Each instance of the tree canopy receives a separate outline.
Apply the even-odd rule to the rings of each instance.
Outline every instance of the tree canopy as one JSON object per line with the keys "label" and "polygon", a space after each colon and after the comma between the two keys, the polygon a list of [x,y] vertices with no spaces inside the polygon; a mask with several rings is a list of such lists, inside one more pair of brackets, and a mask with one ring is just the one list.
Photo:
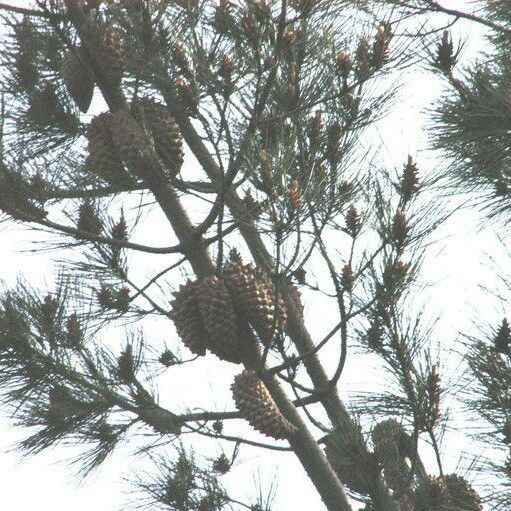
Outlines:
{"label": "tree canopy", "polygon": [[[422,301],[425,284],[421,270],[431,259],[437,231],[459,207],[453,196],[470,197],[469,206],[506,224],[511,186],[508,153],[509,50],[511,18],[506,0],[486,0],[473,11],[452,9],[432,0],[390,1],[308,0],[39,0],[25,8],[1,4],[5,26],[0,51],[1,88],[0,207],[9,225],[25,224],[28,238],[38,230],[36,247],[55,259],[55,278],[47,290],[23,280],[0,295],[0,388],[3,407],[28,434],[18,447],[29,455],[66,443],[82,447],[76,463],[85,477],[122,445],[132,445],[154,465],[153,471],[133,477],[136,506],[180,511],[271,510],[275,489],[260,487],[248,500],[246,488],[254,484],[233,476],[245,451],[295,456],[328,511],[473,511],[509,509],[511,492],[509,445],[511,441],[511,330],[506,318],[498,326],[478,317],[478,333],[464,335],[450,351]],[[427,131],[441,168],[424,173],[420,155],[411,155],[394,169],[385,157],[385,115],[400,106],[400,80],[411,69],[423,69],[446,88],[430,109]],[[481,27],[485,51],[465,62],[462,26]],[[448,436],[454,428],[465,428],[468,454],[453,465]],[[346,391],[346,375],[361,368],[368,373],[364,391]],[[211,390],[192,388],[206,369],[213,380]]]}

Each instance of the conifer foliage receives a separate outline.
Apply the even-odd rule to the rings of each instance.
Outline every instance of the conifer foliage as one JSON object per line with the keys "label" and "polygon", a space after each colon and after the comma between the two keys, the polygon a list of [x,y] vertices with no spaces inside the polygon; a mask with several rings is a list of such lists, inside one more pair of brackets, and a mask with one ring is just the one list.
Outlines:
{"label": "conifer foliage", "polygon": [[[245,449],[272,450],[295,456],[325,509],[380,511],[480,511],[482,499],[492,497],[491,490],[482,494],[466,472],[444,475],[441,440],[450,418],[444,399],[448,390],[440,362],[434,356],[432,331],[414,307],[416,281],[430,236],[444,217],[419,161],[410,155],[397,170],[388,170],[365,142],[394,96],[396,72],[411,64],[409,38],[401,34],[394,9],[344,0],[37,0],[29,8],[3,8],[5,26],[0,45],[1,83],[0,208],[6,219],[48,233],[40,248],[58,248],[58,275],[49,291],[22,282],[0,295],[0,388],[3,406],[29,434],[19,447],[32,454],[65,442],[82,446],[79,462],[85,476],[122,445],[135,439],[147,443],[138,451],[155,463],[154,474],[136,476],[138,507],[185,511],[272,510],[271,490],[247,497],[252,481],[227,481]],[[490,340],[475,344],[468,361],[481,389],[489,389],[488,365],[496,364],[499,384],[509,384],[510,327],[506,320]],[[389,379],[377,381],[370,393],[352,393],[345,403],[340,394],[352,357],[364,364],[375,363]],[[509,443],[511,408],[503,402],[498,414],[482,397],[478,402],[502,441]],[[231,377],[205,411],[192,389],[207,367],[215,386]],[[435,69],[451,76],[458,55],[448,34],[435,57]],[[437,463],[426,466],[422,455],[430,449]]]}

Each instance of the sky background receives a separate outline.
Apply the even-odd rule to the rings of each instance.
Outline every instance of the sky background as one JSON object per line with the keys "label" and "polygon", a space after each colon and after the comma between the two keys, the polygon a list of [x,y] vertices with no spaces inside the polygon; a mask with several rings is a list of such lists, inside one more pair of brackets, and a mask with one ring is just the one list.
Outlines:
{"label": "sky background", "polygon": [[[0,416],[0,440],[1,508],[7,510],[98,511],[113,511],[125,508],[129,486],[122,479],[136,468],[145,468],[146,464],[128,456],[130,449],[124,448],[84,482],[79,484],[74,471],[66,462],[70,453],[68,449],[56,449],[22,461],[20,455],[12,451],[12,446],[27,433],[15,428],[13,422]],[[492,226],[487,223],[481,231],[481,216],[472,211],[465,211],[457,214],[444,225],[436,236],[438,240],[424,269],[424,278],[432,284],[422,296],[431,316],[440,315],[440,322],[437,332],[444,347],[453,346],[460,331],[468,331],[475,317],[484,317],[490,321],[500,321],[505,312],[504,306],[480,291],[477,286],[487,281],[488,253],[497,254],[497,259],[507,264]],[[402,77],[403,87],[399,100],[380,128],[384,136],[383,157],[388,164],[400,169],[409,153],[415,157],[422,173],[436,172],[441,162],[436,155],[428,151],[428,135],[424,128],[427,109],[443,90],[440,82],[428,73],[416,70]],[[291,455],[276,455],[267,451],[248,449],[240,457],[234,477],[248,486],[239,490],[247,495],[255,493],[251,475],[258,467],[264,485],[277,480],[279,496],[273,511],[288,509],[323,509],[311,485]],[[29,254],[31,233],[15,224],[4,223],[0,225],[0,259],[2,263],[2,277],[8,287],[21,275],[35,286],[52,282],[53,268],[47,254]],[[205,361],[200,363],[194,381],[189,383],[197,388],[195,397],[210,406],[211,393],[203,394],[203,388],[227,389],[233,376],[238,370],[229,368],[218,374],[218,365]],[[345,390],[363,388],[370,366],[349,363],[340,383]],[[477,28],[461,23],[457,30],[472,41],[465,50],[465,58],[481,50],[481,38]],[[461,437],[453,435],[450,444],[452,469],[465,446]],[[310,321],[321,324],[312,303],[306,303]],[[228,393],[220,392],[217,405],[230,409]],[[163,403],[179,401],[179,396],[166,397],[161,387]],[[461,8],[465,1],[451,1],[443,4]],[[29,2],[9,0],[10,5],[28,6]],[[166,335],[156,326],[154,330],[158,335]],[[158,231],[153,235],[158,241]]]}

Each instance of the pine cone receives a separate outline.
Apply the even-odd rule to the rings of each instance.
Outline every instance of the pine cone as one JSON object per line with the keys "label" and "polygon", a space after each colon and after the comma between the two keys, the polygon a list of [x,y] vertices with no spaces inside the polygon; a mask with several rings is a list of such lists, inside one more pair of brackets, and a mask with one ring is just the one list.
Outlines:
{"label": "pine cone", "polygon": [[97,293],[97,299],[99,306],[103,309],[107,310],[111,310],[115,309],[115,302],[114,291],[112,287],[113,286],[102,284],[100,289]]}
{"label": "pine cone", "polygon": [[411,440],[403,426],[393,419],[389,419],[379,423],[373,428],[372,435],[374,450],[376,456],[384,470],[385,478],[389,487],[399,496],[409,493],[411,484],[410,469],[405,459],[411,453]]}
{"label": "pine cone", "polygon": [[237,407],[247,421],[258,431],[268,436],[278,439],[286,439],[288,436],[296,431],[296,427],[283,416],[267,389],[262,380],[257,377],[254,371],[250,370],[244,370],[241,374],[237,375],[231,388],[233,393],[233,397]]}
{"label": "pine cone", "polygon": [[4,166],[0,165],[0,210],[10,215],[15,219],[25,221],[37,221],[42,220],[47,216],[47,212],[41,207],[35,205],[31,202],[35,196],[30,189],[31,187],[27,181],[16,173],[12,173]]}
{"label": "pine cone", "polygon": [[183,163],[184,158],[182,137],[178,126],[171,114],[164,106],[150,99],[142,99],[133,104],[133,111],[135,116],[150,133],[153,137],[156,151],[162,160],[169,165],[174,175],[178,173]]}
{"label": "pine cone", "polygon": [[112,114],[110,128],[112,136],[112,140],[119,156],[133,171],[138,173],[143,166],[141,156],[141,152],[145,145],[145,139],[144,134],[136,121],[128,111],[118,111]]}
{"label": "pine cone", "polygon": [[401,209],[397,209],[392,223],[391,230],[391,234],[393,239],[398,246],[402,247],[404,244],[409,234],[410,230],[406,217]]}
{"label": "pine cone", "polygon": [[301,208],[302,202],[302,197],[299,184],[298,181],[294,180],[289,189],[289,198],[292,209],[296,210]]}
{"label": "pine cone", "polygon": [[244,265],[240,262],[232,261],[227,266],[224,272],[227,286],[243,310],[249,322],[260,337],[263,343],[270,343],[278,331],[282,330],[287,320],[287,310],[281,297],[276,295],[272,281],[264,272],[249,265]]}
{"label": "pine cone", "polygon": [[353,68],[353,63],[348,53],[344,52],[340,52],[336,58],[336,63],[337,69],[344,80],[347,80],[349,74]]}
{"label": "pine cone", "polygon": [[197,89],[194,83],[182,76],[180,76],[176,79],[175,83],[177,90],[179,99],[186,108],[187,112],[190,116],[196,116],[199,103],[199,98]]}
{"label": "pine cone", "polygon": [[456,52],[454,46],[450,31],[446,30],[443,33],[442,38],[437,48],[437,53],[433,61],[433,66],[448,74],[452,71],[458,61],[459,53],[459,48]]}
{"label": "pine cone", "polygon": [[77,229],[88,232],[96,235],[100,235],[103,229],[103,224],[95,209],[92,204],[88,201],[84,201],[80,206],[78,212]]}
{"label": "pine cone", "polygon": [[62,76],[70,95],[76,103],[81,112],[86,113],[90,106],[92,99],[95,85],[94,76],[84,57],[84,53],[82,48],[76,48],[75,52],[69,53],[64,60],[61,69]]}
{"label": "pine cone", "polygon": [[384,331],[381,323],[378,318],[374,318],[368,329],[366,333],[366,340],[368,347],[372,350],[377,350],[381,349],[383,340],[383,335]]}
{"label": "pine cone", "polygon": [[79,319],[76,313],[72,313],[72,314],[68,316],[66,323],[65,336],[65,340],[68,346],[74,348],[79,349],[81,345],[82,339],[83,334]]}
{"label": "pine cone", "polygon": [[128,227],[126,221],[123,209],[121,209],[121,214],[119,220],[112,226],[111,231],[111,237],[116,240],[127,241],[129,237]]}
{"label": "pine cone", "polygon": [[350,264],[346,264],[342,269],[341,276],[341,283],[344,290],[349,293],[352,293],[355,280],[355,276],[354,276],[352,268]]}
{"label": "pine cone", "polygon": [[132,301],[129,288],[124,286],[117,290],[115,297],[115,308],[120,312],[128,312],[129,310],[131,301]]}
{"label": "pine cone", "polygon": [[437,423],[441,416],[440,403],[442,391],[441,384],[441,378],[437,370],[436,365],[433,365],[429,371],[426,381],[426,390],[428,401],[427,417],[430,427]]}
{"label": "pine cone", "polygon": [[30,56],[23,52],[19,52],[14,56],[18,81],[25,91],[33,91],[37,84],[39,79],[39,73],[34,61],[30,57]]}
{"label": "pine cone", "polygon": [[381,22],[379,26],[373,42],[371,56],[371,64],[374,68],[378,69],[388,61],[390,57],[390,42],[392,37],[391,26],[387,23]]}
{"label": "pine cone", "polygon": [[480,496],[465,479],[455,474],[451,474],[443,477],[436,477],[430,476],[420,481],[415,490],[413,495],[414,509],[417,511],[429,511],[433,509],[441,511],[459,510],[466,511],[481,511],[483,509]]}
{"label": "pine cone", "polygon": [[430,476],[420,481],[413,494],[414,508],[418,511],[429,511],[432,509],[437,509],[441,510],[443,506],[448,505],[449,501],[449,496],[447,491],[440,478]]}
{"label": "pine cone", "polygon": [[105,112],[93,118],[88,126],[86,135],[89,143],[88,145],[89,153],[88,162],[93,171],[110,183],[115,184],[126,179],[126,175],[122,163],[114,147],[110,129],[112,118],[111,113]]}
{"label": "pine cone", "polygon": [[173,46],[172,51],[172,58],[174,63],[178,68],[181,73],[186,76],[192,76],[193,72],[187,53],[181,41],[178,40]]}
{"label": "pine cone", "polygon": [[455,474],[452,474],[444,476],[443,481],[448,490],[455,509],[461,509],[465,511],[482,511],[483,508],[480,496],[464,478]]}
{"label": "pine cone", "polygon": [[404,200],[407,201],[411,199],[414,194],[418,191],[419,187],[419,183],[418,168],[412,157],[409,154],[408,159],[403,171],[401,182],[401,192]]}
{"label": "pine cone", "polygon": [[44,126],[54,125],[55,123],[61,126],[69,127],[77,124],[75,116],[64,108],[54,85],[48,81],[39,88],[33,91],[29,98],[29,107],[26,113],[28,119],[37,124]]}
{"label": "pine cone", "polygon": [[37,35],[36,28],[33,23],[28,17],[23,17],[21,21],[13,25],[16,47],[17,47],[13,55],[17,78],[23,89],[28,92],[32,92],[36,86],[39,80],[39,73],[37,65],[38,55],[38,45],[34,43]]}
{"label": "pine cone", "polygon": [[197,355],[205,355],[206,351],[206,345],[209,344],[207,340],[207,335],[199,310],[197,300],[197,282],[188,281],[185,285],[180,287],[179,291],[175,294],[175,298],[172,304],[172,319],[175,325],[178,334],[187,348],[193,353]]}
{"label": "pine cone", "polygon": [[108,82],[112,85],[116,87],[120,85],[125,68],[126,58],[126,53],[124,43],[118,30],[110,23],[106,23],[101,29],[101,39],[99,45],[98,57],[101,68]]}
{"label": "pine cone", "polygon": [[309,139],[312,145],[318,144],[320,138],[321,138],[324,127],[324,123],[322,117],[321,111],[317,110],[313,118],[309,122],[309,127],[308,131]]}
{"label": "pine cone", "polygon": [[510,355],[511,337],[511,328],[506,318],[504,318],[493,340],[495,350],[499,353]]}
{"label": "pine cone", "polygon": [[196,293],[198,303],[198,307],[202,318],[204,327],[208,335],[208,343],[207,348],[221,359],[235,363],[240,363],[241,361],[238,349],[238,331],[236,315],[232,304],[232,300],[229,292],[223,281],[214,276],[203,279],[198,283]]}
{"label": "pine cone", "polygon": [[362,225],[360,216],[356,208],[352,204],[347,212],[345,219],[346,224],[346,228],[350,236],[354,238],[357,236],[360,231]]}

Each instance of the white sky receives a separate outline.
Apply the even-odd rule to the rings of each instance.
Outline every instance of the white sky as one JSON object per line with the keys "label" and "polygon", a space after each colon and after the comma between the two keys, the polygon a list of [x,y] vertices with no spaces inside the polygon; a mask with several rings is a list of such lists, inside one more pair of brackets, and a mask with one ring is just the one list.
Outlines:
{"label": "white sky", "polygon": [[[129,486],[122,482],[123,475],[141,465],[123,452],[116,455],[101,469],[79,487],[72,468],[62,462],[68,457],[64,449],[49,451],[21,463],[19,455],[9,451],[14,443],[27,432],[15,428],[6,418],[0,417],[0,478],[2,491],[0,509],[21,511],[37,510],[112,511],[123,508]],[[447,224],[442,233],[453,236],[437,245],[437,257],[430,260],[425,270],[427,278],[436,283],[423,298],[429,300],[431,315],[441,314],[442,318],[439,331],[446,345],[450,345],[460,330],[465,331],[469,328],[476,309],[478,314],[500,319],[504,311],[499,305],[481,295],[476,286],[483,282],[483,268],[486,258],[482,247],[495,249],[497,245],[495,234],[488,228],[483,232],[479,231],[479,217],[472,212],[458,215]],[[424,118],[420,113],[440,92],[440,84],[429,74],[416,71],[406,76],[404,91],[393,112],[384,123],[385,143],[388,153],[388,161],[400,168],[409,153],[415,156],[422,172],[427,173],[440,163],[427,151],[427,135],[422,129]],[[251,449],[246,449],[240,458],[240,467],[235,470],[233,482],[243,481],[248,486],[242,489],[245,494],[253,493],[251,473],[259,463],[263,481],[270,482],[277,476],[279,496],[274,511],[323,509],[311,485],[292,456]],[[47,255],[22,253],[19,249],[28,249],[29,234],[16,225],[2,224],[0,228],[1,244],[2,276],[7,283],[13,283],[20,273],[30,282],[41,283],[51,279],[52,269]],[[209,386],[227,389],[236,369],[223,365],[219,374],[218,364],[202,362],[193,383],[198,389],[196,397],[205,399],[204,406],[209,406],[210,392],[203,393]],[[369,368],[349,364],[340,384],[347,388],[360,388]],[[460,452],[465,445],[455,437],[449,447]],[[224,401],[216,404],[230,410],[232,406],[226,393]],[[28,2],[23,0],[9,1],[11,5],[27,6]],[[317,322],[312,304],[308,303],[311,320]],[[465,1],[452,1],[449,5],[462,7]],[[163,387],[160,391],[164,403],[167,398]],[[474,28],[469,28],[475,37],[479,36]],[[173,384],[169,379],[169,390]]]}

